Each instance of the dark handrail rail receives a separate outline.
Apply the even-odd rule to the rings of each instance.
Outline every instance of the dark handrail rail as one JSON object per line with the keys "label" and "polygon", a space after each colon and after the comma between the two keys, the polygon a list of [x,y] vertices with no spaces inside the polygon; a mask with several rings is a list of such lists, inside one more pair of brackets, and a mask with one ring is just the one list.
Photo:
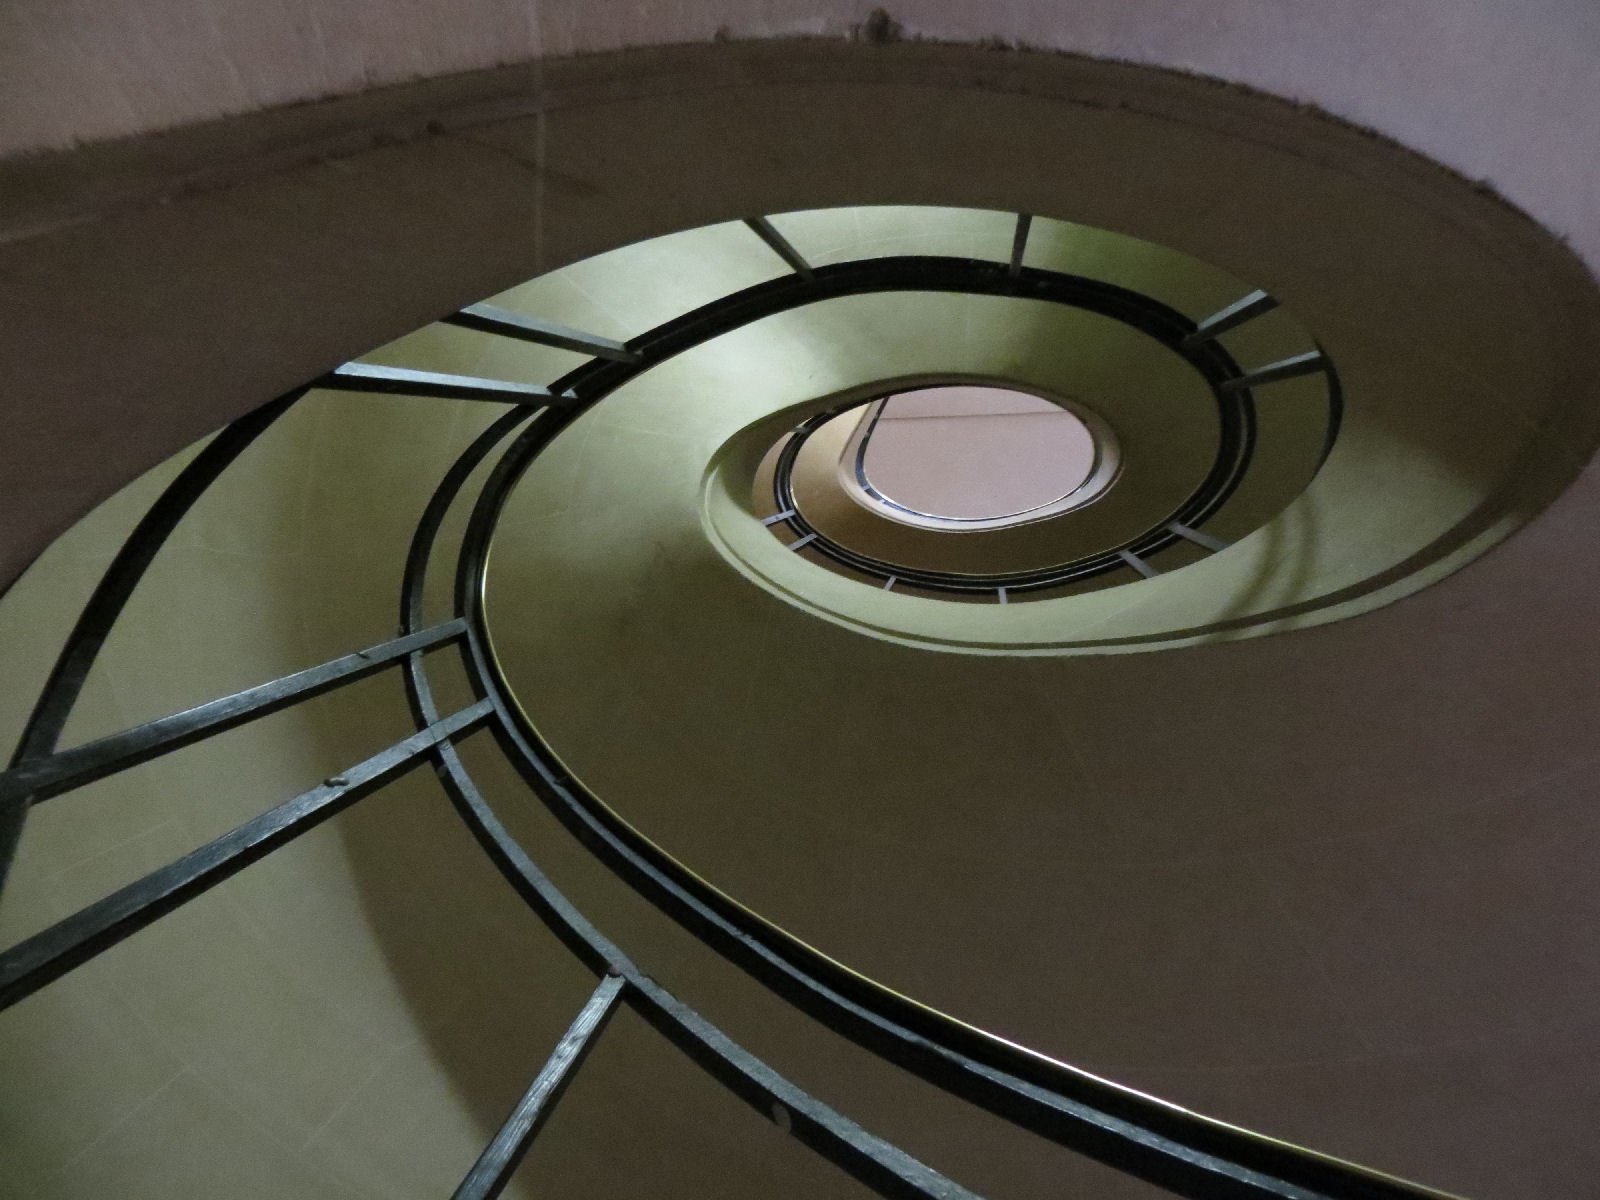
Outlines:
{"label": "dark handrail rail", "polygon": [[[63,646],[24,728],[9,766],[14,768],[52,753],[103,642],[157,552],[198,498],[242,452],[307,390],[299,387],[244,416],[218,433],[166,488],[134,528],[99,581]],[[4,882],[30,801],[24,797],[0,800],[0,886]]]}
{"label": "dark handrail rail", "polygon": [[[434,750],[435,769],[453,806],[495,866],[540,919],[592,972],[623,980],[625,1001],[696,1063],[762,1114],[780,1122],[807,1145],[883,1195],[918,1200],[979,1200],[976,1196],[894,1146],[870,1134],[766,1065],[644,974],[558,891],[499,821],[472,780],[453,745],[441,741]],[[487,428],[452,465],[426,507],[413,536],[402,581],[401,630],[422,628],[425,575],[443,519],[467,478],[497,444],[526,419],[513,413]],[[408,702],[418,727],[430,726],[438,716],[420,650],[407,657],[405,676]],[[473,687],[483,704],[486,662],[479,646],[470,637],[463,658]],[[473,579],[461,567],[458,559],[456,602],[458,611],[472,605]],[[550,414],[540,414],[545,423],[522,436],[553,426]]]}
{"label": "dark handrail rail", "polygon": [[[457,574],[457,613],[472,623],[476,673],[500,712],[495,734],[542,802],[609,868],[702,941],[827,1026],[924,1078],[1041,1135],[1191,1199],[1281,1197],[1302,1200],[1440,1200],[1446,1194],[1201,1116],[1027,1050],[893,992],[838,963],[733,900],[685,867],[582,786],[564,767],[514,700],[492,649],[482,601],[489,540],[508,493],[531,462],[577,415],[635,374],[695,343],[764,314],[778,296],[800,299],[875,290],[903,272],[921,287],[950,286],[955,272],[972,271],[985,290],[1007,291],[1005,267],[971,260],[931,260],[918,258],[836,264],[755,286],[678,318],[627,343],[642,359],[633,366],[595,362],[578,368],[551,386],[578,394],[579,403],[519,435],[492,471],[469,523]],[[1131,323],[1150,319],[1122,289],[1067,277]],[[1213,342],[1183,352],[1180,344],[1195,326],[1180,315],[1174,328],[1159,330],[1180,353],[1200,354]],[[1033,295],[1046,290],[1049,273],[1024,269],[1020,278]],[[1205,363],[1215,373],[1222,364],[1213,357]]]}
{"label": "dark handrail rail", "polygon": [[[132,765],[391,664],[401,664],[417,733],[0,955],[0,982],[7,998],[24,995],[268,852],[420,760],[431,760],[460,816],[512,886],[589,969],[620,982],[601,985],[598,1013],[623,1000],[732,1091],[885,1196],[973,1200],[971,1193],[835,1112],[756,1059],[639,970],[552,886],[499,822],[466,772],[453,741],[485,724],[540,799],[607,867],[715,950],[826,1026],[951,1092],[1057,1142],[1193,1200],[1445,1200],[1440,1193],[1189,1112],[1015,1045],[905,997],[847,968],[726,896],[649,840],[569,774],[513,699],[492,649],[482,603],[488,547],[508,493],[534,458],[582,412],[638,373],[704,341],[766,315],[835,296],[899,290],[963,291],[1074,303],[1139,328],[1185,356],[1221,395],[1239,396],[1247,421],[1249,387],[1292,368],[1279,363],[1248,377],[1193,321],[1125,288],[1022,266],[1017,253],[1010,264],[935,257],[884,258],[812,268],[731,294],[614,348],[545,389],[471,380],[471,398],[517,402],[458,457],[435,491],[413,536],[403,578],[400,638],[52,758],[63,724],[105,637],[152,558],[189,507],[250,441],[306,389],[280,398],[224,430],[156,501],[113,561],[65,645],[26,729],[12,770],[0,778],[0,835],[38,798]],[[455,568],[455,619],[422,629],[423,585],[439,528],[467,478],[509,437],[474,503]],[[568,1070],[562,1066],[528,1105],[520,1106],[485,1155],[480,1191],[503,1179]],[[460,648],[477,702],[441,720],[424,669],[424,651],[451,639]],[[422,383],[457,397],[466,385],[442,375]],[[421,386],[397,371],[395,390]],[[10,843],[0,836],[0,868]]]}

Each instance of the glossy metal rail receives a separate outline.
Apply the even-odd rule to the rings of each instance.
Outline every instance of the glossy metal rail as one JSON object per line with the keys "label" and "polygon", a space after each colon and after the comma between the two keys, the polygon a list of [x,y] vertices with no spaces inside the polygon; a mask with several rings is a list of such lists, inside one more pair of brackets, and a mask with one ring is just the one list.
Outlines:
{"label": "glossy metal rail", "polygon": [[[0,790],[0,833],[13,832],[30,803],[397,664],[419,732],[0,954],[0,1006],[16,1001],[422,762],[431,762],[453,806],[513,889],[602,982],[455,1195],[496,1196],[616,1005],[625,1002],[714,1077],[768,1118],[884,1196],[974,1200],[972,1193],[863,1129],[783,1078],[649,978],[557,891],[498,820],[471,779],[453,743],[486,727],[541,800],[617,875],[729,960],[826,1026],[936,1085],[1072,1149],[1194,1200],[1438,1200],[1438,1193],[1201,1117],[1013,1045],[890,991],[844,967],[741,906],[675,861],[569,776],[511,697],[489,647],[482,600],[488,545],[508,493],[537,455],[583,411],[635,375],[685,350],[769,314],[834,296],[906,289],[1023,296],[1085,306],[1141,329],[1188,357],[1227,402],[1247,401],[1250,387],[1323,367],[1294,359],[1245,375],[1208,334],[1269,308],[1253,295],[1201,325],[1122,288],[1022,267],[1028,224],[1020,219],[1011,262],[926,258],[882,259],[812,268],[763,218],[749,223],[796,273],[722,298],[622,345],[488,309],[456,322],[481,331],[591,350],[597,357],[548,387],[381,368],[340,368],[322,386],[508,402],[515,406],[486,429],[444,474],[414,533],[403,576],[400,638],[72,750],[55,753],[56,741],[100,645],[151,559],[196,497],[299,393],[284,397],[222,432],[169,487],[119,553],[64,648]],[[423,620],[423,587],[444,517],[476,469],[503,447],[477,497],[454,566],[455,614],[429,627]],[[424,652],[453,642],[460,649],[477,699],[461,711],[441,718],[428,683]],[[1194,540],[1194,526],[1174,520],[1165,534]]]}
{"label": "glossy metal rail", "polygon": [[[478,790],[451,744],[441,744],[435,752],[436,770],[449,798],[477,841],[508,882],[572,953],[598,975],[614,976],[626,982],[625,1001],[690,1058],[765,1117],[775,1120],[820,1154],[886,1196],[940,1200],[978,1200],[972,1194],[895,1147],[875,1137],[785,1079],[650,979],[617,947],[603,936],[549,881],[505,829]],[[524,422],[515,413],[489,426],[452,465],[423,512],[408,552],[402,586],[401,629],[418,628],[423,622],[423,588],[438,531],[464,483],[491,451]],[[420,653],[413,653],[406,663],[407,692],[416,722],[430,724],[438,715]],[[465,552],[457,559],[455,601],[458,611],[470,610],[481,583],[481,570],[469,569]],[[486,660],[479,647],[469,641],[466,665],[475,687],[482,689]],[[543,414],[521,437],[553,435],[558,427],[553,415]],[[494,726],[499,734],[510,730],[503,719]]]}
{"label": "glossy metal rail", "polygon": [[[510,698],[497,664],[481,659],[477,671],[502,712],[496,733],[545,804],[624,880],[715,949],[831,1028],[947,1089],[1064,1145],[1195,1200],[1217,1197],[1337,1197],[1343,1200],[1395,1200],[1441,1194],[1193,1114],[1012,1045],[889,991],[848,970],[737,904],[673,860],[569,776]],[[473,623],[472,651],[481,656],[487,634],[481,600],[487,544],[508,491],[535,457],[577,413],[629,377],[608,364],[590,364],[552,385],[578,393],[581,404],[523,432],[501,457],[473,513],[458,570],[458,611]],[[942,273],[922,260],[878,260],[869,276],[861,263],[815,268],[810,289],[872,290],[887,275],[923,282]],[[648,366],[692,343],[694,327],[733,328],[727,318],[701,309],[629,342]],[[758,312],[777,289],[796,287],[797,274],[729,297],[741,315]],[[1148,318],[1145,310],[1090,291],[1094,299],[1137,320]],[[1004,287],[1005,265],[990,264],[979,285]],[[1175,345],[1194,327],[1186,322],[1168,334]],[[1042,292],[1041,282],[1025,270],[1022,278]]]}

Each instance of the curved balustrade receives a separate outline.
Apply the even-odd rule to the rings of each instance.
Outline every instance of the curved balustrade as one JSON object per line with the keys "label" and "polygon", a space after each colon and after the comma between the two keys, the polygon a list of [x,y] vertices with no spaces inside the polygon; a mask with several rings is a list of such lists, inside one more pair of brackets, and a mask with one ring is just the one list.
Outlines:
{"label": "curved balustrade", "polygon": [[[9,771],[0,776],[0,818],[7,854],[29,805],[360,678],[399,668],[417,727],[414,734],[0,954],[0,1008],[13,1003],[403,773],[427,762],[438,774],[460,816],[512,887],[600,981],[592,996],[454,1195],[459,1198],[496,1196],[618,1006],[626,1003],[728,1089],[884,1197],[959,1198],[973,1194],[860,1126],[782,1077],[649,977],[555,888],[482,797],[453,743],[486,728],[543,803],[612,871],[715,950],[827,1027],[955,1095],[1069,1148],[1193,1200],[1276,1197],[1285,1200],[1443,1200],[1440,1193],[1191,1113],[1012,1044],[891,991],[837,963],[734,901],[684,867],[568,775],[511,699],[484,626],[483,585],[488,545],[507,494],[538,453],[583,412],[633,376],[722,332],[792,306],[869,291],[938,290],[1027,297],[1081,305],[1134,325],[1185,356],[1209,381],[1235,434],[1199,495],[1149,538],[1190,537],[1248,460],[1251,389],[1281,377],[1329,368],[1319,354],[1243,372],[1210,335],[1266,308],[1257,296],[1199,323],[1124,289],[1020,266],[1023,219],[1012,263],[926,257],[873,259],[813,268],[763,220],[750,224],[795,270],[670,321],[623,345],[477,305],[452,320],[480,331],[594,353],[595,358],[546,388],[398,370],[342,369],[310,386],[414,393],[512,404],[448,469],[417,525],[405,567],[398,637],[322,665],[71,750],[57,752],[56,742],[98,648],[153,557],[189,506],[300,393],[288,395],[240,421],[210,443],[160,498],[113,562],[59,656]],[[494,457],[454,566],[455,614],[440,625],[423,622],[423,586],[444,517],[478,467]],[[423,653],[448,646],[460,652],[477,698],[456,712],[439,713]]]}

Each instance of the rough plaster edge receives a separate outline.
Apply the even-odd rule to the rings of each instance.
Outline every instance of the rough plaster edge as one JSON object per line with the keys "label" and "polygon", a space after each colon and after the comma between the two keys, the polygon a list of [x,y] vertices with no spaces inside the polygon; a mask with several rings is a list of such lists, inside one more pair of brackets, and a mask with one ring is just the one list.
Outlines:
{"label": "rough plaster edge", "polygon": [[[334,94],[145,133],[83,142],[68,148],[40,148],[0,158],[0,200],[4,200],[0,245],[66,227],[245,183],[250,179],[493,125],[583,102],[582,90],[544,76],[569,64],[661,62],[712,48],[858,48],[858,53],[896,53],[895,47],[937,52],[981,50],[1000,56],[1134,70],[1204,85],[1230,98],[1278,107],[1283,113],[1312,118],[1340,134],[1356,134],[1478,193],[1510,212],[1544,228],[1488,179],[1475,178],[1409,147],[1370,126],[1349,121],[1317,105],[1191,69],[1040,46],[996,36],[965,42],[911,33],[880,7],[840,38],[807,33],[741,38],[720,25],[711,38],[639,48],[587,51],[378,86],[362,92]],[[982,77],[969,80],[969,87],[1031,94],[1033,89]],[[1545,230],[1564,246],[1570,245],[1567,232]],[[1130,101],[1114,107],[1146,112]],[[706,80],[701,87],[725,86],[727,81]],[[101,195],[84,197],[83,184]]]}

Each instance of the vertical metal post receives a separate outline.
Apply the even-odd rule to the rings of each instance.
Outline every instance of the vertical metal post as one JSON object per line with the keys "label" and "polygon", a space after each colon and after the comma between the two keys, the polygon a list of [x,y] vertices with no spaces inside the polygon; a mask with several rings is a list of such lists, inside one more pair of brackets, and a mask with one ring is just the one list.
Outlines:
{"label": "vertical metal post", "polygon": [[1129,550],[1119,550],[1116,555],[1126,564],[1145,578],[1153,578],[1160,574],[1159,570],[1154,567],[1143,558]]}
{"label": "vertical metal post", "polygon": [[8,798],[0,797],[0,888],[3,886],[20,837],[23,825],[31,803],[31,797],[25,794]]}
{"label": "vertical metal post", "polygon": [[571,1077],[586,1056],[617,1007],[626,981],[619,975],[608,975],[603,979],[557,1045],[534,1080],[452,1196],[452,1200],[493,1200],[502,1193],[543,1123],[559,1099]]}
{"label": "vertical metal post", "polygon": [[1191,349],[1276,308],[1279,302],[1263,290],[1258,289],[1200,322],[1195,331],[1183,339],[1180,348]]}
{"label": "vertical metal post", "polygon": [[1017,217],[1008,272],[1012,279],[1020,276],[1031,226],[1031,214],[1019,213]]}
{"label": "vertical metal post", "polygon": [[1169,522],[1166,528],[1186,540],[1214,553],[1227,549],[1232,543],[1178,522]]}
{"label": "vertical metal post", "polygon": [[746,224],[759,237],[802,278],[810,281],[814,276],[813,268],[782,234],[764,217],[746,218]]}

